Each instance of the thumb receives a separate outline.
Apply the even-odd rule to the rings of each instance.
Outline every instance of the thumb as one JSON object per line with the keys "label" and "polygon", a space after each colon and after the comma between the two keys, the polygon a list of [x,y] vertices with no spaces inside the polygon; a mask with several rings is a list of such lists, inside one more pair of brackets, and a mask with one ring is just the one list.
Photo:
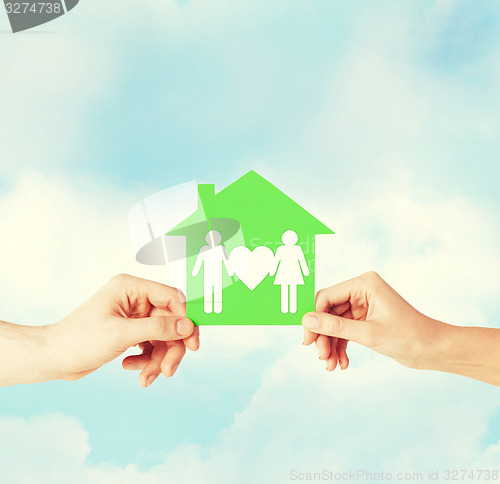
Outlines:
{"label": "thumb", "polygon": [[370,346],[372,329],[372,325],[364,321],[353,320],[322,312],[312,312],[305,314],[302,320],[302,325],[310,331],[314,333],[341,338],[359,343],[366,346]]}
{"label": "thumb", "polygon": [[194,330],[194,325],[191,320],[184,317],[174,316],[154,316],[143,318],[128,318],[123,321],[123,335],[130,347],[141,342],[154,340],[167,341],[181,340],[191,335]]}

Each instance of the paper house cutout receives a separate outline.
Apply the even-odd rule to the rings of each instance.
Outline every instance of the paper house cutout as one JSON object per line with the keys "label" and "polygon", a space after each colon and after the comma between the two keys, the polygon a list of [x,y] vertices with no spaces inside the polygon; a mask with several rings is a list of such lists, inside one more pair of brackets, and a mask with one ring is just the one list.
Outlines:
{"label": "paper house cutout", "polygon": [[[186,295],[187,315],[198,325],[281,325],[300,324],[303,313],[314,310],[315,294],[315,237],[319,234],[333,234],[334,232],[268,181],[254,171],[250,171],[217,194],[213,184],[198,184],[198,209],[166,234],[169,241],[173,237],[183,237],[185,242]],[[220,277],[221,295],[215,287],[211,306],[207,304],[206,292],[207,284],[207,269],[214,271],[215,281]],[[284,289],[282,281],[292,280],[291,292],[296,291],[296,307],[288,294],[288,311],[284,309],[282,302]],[[278,265],[274,275],[268,275],[273,265]],[[219,233],[221,241],[213,240],[213,234]],[[278,250],[283,260],[276,264]],[[279,249],[284,246],[284,239],[288,240],[287,248]],[[284,262],[292,259],[297,255],[295,262]],[[223,260],[226,256],[229,261],[229,266]],[[283,235],[288,230],[288,235],[283,239]],[[293,231],[297,240],[294,244]]]}

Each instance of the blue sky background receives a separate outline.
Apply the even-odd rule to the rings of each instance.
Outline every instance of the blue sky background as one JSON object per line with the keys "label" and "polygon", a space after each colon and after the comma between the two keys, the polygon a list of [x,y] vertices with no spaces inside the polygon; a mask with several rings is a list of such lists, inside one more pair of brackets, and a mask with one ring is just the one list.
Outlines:
{"label": "blue sky background", "polygon": [[[500,177],[500,7],[496,2],[436,1],[228,1],[83,1],[70,14],[28,33],[9,35],[7,16],[0,15],[0,215],[1,232],[0,317],[9,321],[39,324],[60,319],[115,273],[126,271],[161,281],[162,272],[135,264],[127,236],[127,211],[140,199],[163,188],[194,179],[216,183],[220,189],[251,168],[257,170],[328,223],[342,242],[323,276],[326,285],[374,268],[422,311],[451,323],[498,326]],[[74,442],[75,467],[82,482],[157,482],[187,482],[183,462],[200,482],[219,482],[221,466],[242,482],[286,482],[290,465],[312,468],[354,466],[426,469],[435,465],[488,465],[500,456],[498,389],[453,376],[413,372],[353,346],[352,370],[340,375],[324,375],[314,350],[301,348],[299,328],[241,333],[205,331],[199,355],[188,355],[178,375],[144,390],[116,362],[79,382],[12,387],[0,390],[0,434],[11,450],[0,459],[5,478],[16,475],[15,465],[43,449],[50,434],[56,444],[22,472],[48,476],[48,470],[66,480],[72,471],[60,467],[60,451]],[[379,449],[364,461],[358,452],[369,449],[374,441]],[[436,449],[447,449],[437,463]]]}

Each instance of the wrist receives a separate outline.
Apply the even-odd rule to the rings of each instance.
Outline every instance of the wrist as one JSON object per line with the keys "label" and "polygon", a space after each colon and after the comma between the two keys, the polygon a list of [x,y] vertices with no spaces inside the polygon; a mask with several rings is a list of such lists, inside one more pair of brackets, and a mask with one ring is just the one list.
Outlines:
{"label": "wrist", "polygon": [[60,351],[62,344],[59,337],[60,329],[60,323],[53,323],[42,327],[41,328],[42,330],[38,336],[39,340],[38,339],[40,350],[40,369],[41,367],[43,381],[64,380],[67,376],[61,364]]}
{"label": "wrist", "polygon": [[447,327],[443,344],[442,356],[434,369],[445,372],[457,374],[500,386],[500,358],[497,351],[500,346],[500,330],[493,328],[489,328],[470,326],[458,326],[446,325]]}
{"label": "wrist", "polygon": [[28,383],[34,383],[52,380],[57,378],[57,372],[52,369],[50,350],[48,343],[49,326],[29,326],[0,322],[0,386],[4,386]]}
{"label": "wrist", "polygon": [[467,352],[460,341],[462,338],[461,331],[461,327],[434,320],[431,320],[433,325],[433,339],[432,348],[425,369],[444,372],[451,372],[455,373],[460,365],[465,366],[468,357]]}
{"label": "wrist", "polygon": [[418,326],[421,328],[415,338],[415,342],[413,364],[406,365],[417,369],[441,371],[449,371],[445,369],[451,366],[456,357],[455,354],[456,350],[454,341],[457,328],[458,327],[421,315]]}
{"label": "wrist", "polygon": [[53,357],[54,353],[54,349],[52,343],[51,336],[54,325],[49,325],[30,327],[29,343],[33,350],[32,357],[33,373],[31,382],[45,382],[63,378],[62,377],[56,365]]}

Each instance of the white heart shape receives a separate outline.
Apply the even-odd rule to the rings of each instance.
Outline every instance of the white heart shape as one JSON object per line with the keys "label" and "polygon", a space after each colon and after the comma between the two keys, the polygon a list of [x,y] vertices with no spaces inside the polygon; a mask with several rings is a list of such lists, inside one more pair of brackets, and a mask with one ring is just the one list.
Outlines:
{"label": "white heart shape", "polygon": [[233,249],[230,254],[229,259],[231,267],[240,280],[251,290],[255,289],[269,273],[274,257],[272,250],[267,247],[263,246],[258,247],[251,251],[245,246],[240,246]]}

